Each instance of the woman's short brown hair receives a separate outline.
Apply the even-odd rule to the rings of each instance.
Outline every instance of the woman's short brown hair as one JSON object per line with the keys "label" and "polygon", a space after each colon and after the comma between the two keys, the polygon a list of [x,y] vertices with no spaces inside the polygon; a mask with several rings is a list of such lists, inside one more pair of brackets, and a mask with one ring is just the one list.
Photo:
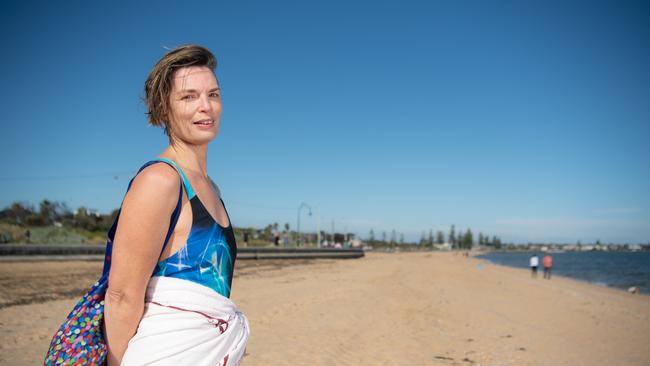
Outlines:
{"label": "woman's short brown hair", "polygon": [[198,45],[191,44],[178,47],[170,51],[161,58],[151,71],[145,83],[145,99],[148,109],[147,116],[150,124],[156,126],[162,126],[168,136],[170,127],[169,122],[170,96],[174,74],[180,68],[192,66],[205,66],[209,68],[214,72],[217,65],[216,57],[207,49]]}

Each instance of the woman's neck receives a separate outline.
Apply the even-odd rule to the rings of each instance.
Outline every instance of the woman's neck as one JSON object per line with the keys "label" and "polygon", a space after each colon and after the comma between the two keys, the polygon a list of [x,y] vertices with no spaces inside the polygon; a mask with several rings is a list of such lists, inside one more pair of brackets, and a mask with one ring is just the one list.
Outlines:
{"label": "woman's neck", "polygon": [[162,156],[170,159],[181,165],[184,171],[189,171],[196,174],[199,174],[204,177],[207,177],[207,145],[189,145],[182,143],[176,143],[167,147],[161,155]]}

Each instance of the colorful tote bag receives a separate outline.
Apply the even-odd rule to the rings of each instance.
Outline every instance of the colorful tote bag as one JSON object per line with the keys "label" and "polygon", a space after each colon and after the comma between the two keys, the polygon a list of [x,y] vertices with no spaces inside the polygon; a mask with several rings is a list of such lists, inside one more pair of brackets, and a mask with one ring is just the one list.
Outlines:
{"label": "colorful tote bag", "polygon": [[[120,211],[108,233],[108,237],[102,276],[81,299],[74,307],[53,337],[46,355],[44,365],[105,365],[106,361],[107,348],[102,328],[104,317],[104,300],[107,288],[111,260],[112,246],[119,218]],[[181,209],[183,186],[181,181],[178,203],[172,215],[168,232],[163,247],[163,251],[175,227]],[[173,165],[162,160],[153,160],[141,167],[138,173],[148,166],[160,161]],[[133,183],[133,178],[128,186],[127,193]]]}

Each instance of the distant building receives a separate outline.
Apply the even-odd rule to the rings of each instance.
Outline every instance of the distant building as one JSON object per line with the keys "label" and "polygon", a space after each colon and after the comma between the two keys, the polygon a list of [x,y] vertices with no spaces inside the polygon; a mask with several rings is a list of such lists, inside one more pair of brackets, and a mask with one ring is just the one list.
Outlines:
{"label": "distant building", "polygon": [[452,248],[451,244],[449,243],[444,243],[442,244],[434,244],[433,247],[438,250],[446,251],[450,251]]}
{"label": "distant building", "polygon": [[362,241],[358,239],[351,239],[350,241],[349,239],[350,246],[354,248],[358,248],[362,247]]}

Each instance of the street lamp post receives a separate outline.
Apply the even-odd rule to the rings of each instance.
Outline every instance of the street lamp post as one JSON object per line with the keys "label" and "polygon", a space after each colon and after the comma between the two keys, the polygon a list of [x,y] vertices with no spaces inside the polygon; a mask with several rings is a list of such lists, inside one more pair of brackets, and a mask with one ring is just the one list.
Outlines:
{"label": "street lamp post", "polygon": [[320,224],[320,211],[319,206],[316,206],[317,216],[317,240],[316,247],[319,248],[320,248],[321,239]]}
{"label": "street lamp post", "polygon": [[311,207],[305,203],[303,201],[298,208],[297,213],[297,246],[300,246],[300,216],[301,210],[302,208],[306,208],[309,209],[309,214],[311,217]]}

